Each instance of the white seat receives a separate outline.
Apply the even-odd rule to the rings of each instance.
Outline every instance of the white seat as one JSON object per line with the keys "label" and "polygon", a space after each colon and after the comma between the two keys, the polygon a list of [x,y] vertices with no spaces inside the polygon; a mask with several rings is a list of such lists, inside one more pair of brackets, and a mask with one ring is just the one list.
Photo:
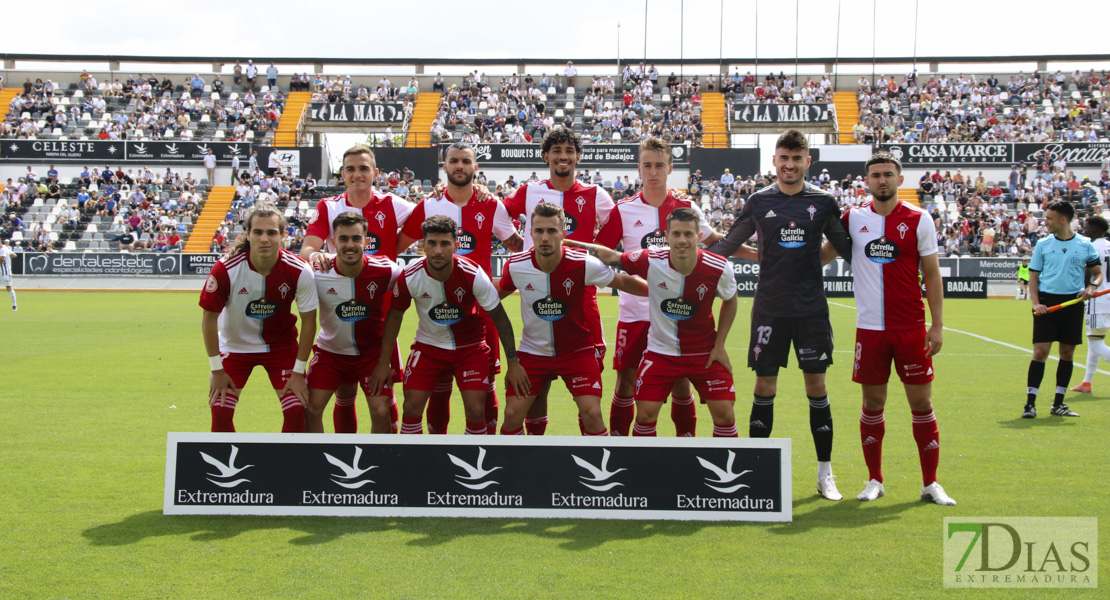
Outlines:
{"label": "white seat", "polygon": [[76,249],[76,242],[75,242],[71,240],[65,243],[64,248],[65,251],[75,251]]}
{"label": "white seat", "polygon": [[564,113],[563,109],[556,109],[554,116],[557,119],[561,119],[565,117],[565,113]]}
{"label": "white seat", "polygon": [[21,241],[24,239],[22,231],[16,231],[12,233],[11,241]]}
{"label": "white seat", "polygon": [[211,116],[206,113],[201,117],[200,122],[204,123],[208,123],[211,122]]}
{"label": "white seat", "polygon": [[224,139],[225,137],[224,133],[225,133],[223,129],[220,129],[215,132],[214,137],[217,139]]}
{"label": "white seat", "polygon": [[554,95],[557,94],[557,88],[553,86],[549,86],[547,89],[546,93],[550,95]]}
{"label": "white seat", "polygon": [[250,130],[246,132],[245,139],[253,139],[255,138],[255,134],[253,130]]}
{"label": "white seat", "polygon": [[569,110],[573,111],[575,107],[574,102],[572,101],[566,101],[564,105],[565,110]]}
{"label": "white seat", "polygon": [[575,94],[575,88],[572,86],[570,86],[566,88],[566,94],[571,95]]}
{"label": "white seat", "polygon": [[267,93],[271,90],[270,89],[268,85],[262,85],[260,89],[260,93],[263,94]]}

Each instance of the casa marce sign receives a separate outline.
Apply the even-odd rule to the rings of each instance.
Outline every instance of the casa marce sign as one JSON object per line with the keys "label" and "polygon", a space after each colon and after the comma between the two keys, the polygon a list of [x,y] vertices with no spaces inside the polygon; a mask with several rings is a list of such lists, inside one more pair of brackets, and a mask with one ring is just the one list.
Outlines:
{"label": "casa marce sign", "polygon": [[880,148],[889,151],[905,165],[958,166],[962,165],[1007,166],[1023,161],[1028,165],[1035,163],[1037,154],[1043,151],[1063,159],[1069,167],[1098,167],[1110,151],[1110,142],[1054,142],[1032,143],[1001,143],[934,143],[912,144],[883,144]]}
{"label": "casa marce sign", "polygon": [[409,436],[353,434],[168,433],[163,512],[168,515],[188,514],[562,518],[733,521],[792,521],[791,443],[789,439],[580,437],[576,436]]}

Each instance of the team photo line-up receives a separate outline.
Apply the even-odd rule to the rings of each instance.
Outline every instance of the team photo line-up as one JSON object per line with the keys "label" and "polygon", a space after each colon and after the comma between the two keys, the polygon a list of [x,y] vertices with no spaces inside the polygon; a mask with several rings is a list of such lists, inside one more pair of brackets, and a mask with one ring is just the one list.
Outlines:
{"label": "team photo line-up", "polygon": [[[790,129],[777,139],[773,162],[778,181],[750,195],[727,234],[714,230],[695,201],[666,187],[673,159],[667,143],[654,137],[641,142],[638,167],[643,190],[615,204],[603,188],[575,179],[582,140],[561,126],[544,138],[542,152],[550,177],[523,185],[503,203],[475,184],[476,152],[464,142],[447,146],[442,160],[447,184],[417,206],[372,188],[377,172],[373,150],[359,145],[344,152],[340,175],[347,191],[317,204],[299,256],[281,248],[286,225],[282,210],[258,202],[247,215],[244,234],[214,266],[201,292],[202,333],[211,368],[209,398],[213,432],[234,432],[234,409],[253,368],[263,366],[280,401],[284,432],[323,432],[325,409],[334,395],[334,432],[357,433],[356,398],[361,387],[370,409],[370,433],[447,432],[453,383],[461,390],[466,435],[497,434],[508,435],[545,434],[550,384],[561,377],[577,406],[581,435],[655,436],[661,408],[669,400],[677,436],[696,435],[695,393],[711,414],[714,437],[737,437],[733,368],[725,344],[737,313],[737,286],[728,256],[757,260],[760,274],[752,311],[747,364],[755,373],[748,436],[771,437],[779,369],[787,367],[791,346],[803,378],[817,463],[817,492],[828,500],[841,500],[832,470],[833,420],[824,376],[833,358],[833,334],[822,284],[822,267],[838,255],[852,264],[858,312],[852,379],[862,386],[860,440],[870,480],[857,498],[868,501],[884,496],[881,463],[888,381],[892,364],[905,389],[922,471],[921,499],[944,505],[955,505],[937,481],[939,432],[931,401],[932,358],[943,345],[942,287],[934,222],[920,209],[897,199],[903,169],[897,157],[878,151],[864,166],[873,201],[841,214],[834,196],[804,182],[810,159],[806,135]],[[619,319],[611,364],[617,379],[606,420],[601,376],[607,352],[596,297],[597,287],[619,290]],[[1038,316],[1038,346],[1072,342],[1073,310]],[[402,364],[397,337],[411,306],[418,322],[406,363]],[[1054,290],[1075,282],[1050,279],[1049,259],[1034,253],[1032,269]],[[494,281],[491,254],[494,236],[513,252]],[[500,300],[519,292],[522,330],[517,333]],[[421,240],[424,256],[401,267],[396,253]],[[1047,313],[1048,294],[1032,294],[1035,310]],[[499,401],[494,378],[501,373],[505,397]],[[399,381],[403,395],[399,408],[393,389]],[[1036,398],[1030,366],[1030,408]]]}

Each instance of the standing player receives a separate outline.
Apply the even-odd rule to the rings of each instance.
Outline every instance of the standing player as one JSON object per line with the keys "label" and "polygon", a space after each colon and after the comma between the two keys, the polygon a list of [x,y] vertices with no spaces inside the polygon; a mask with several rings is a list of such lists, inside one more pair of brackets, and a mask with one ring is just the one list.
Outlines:
{"label": "standing player", "polygon": [[16,294],[12,285],[12,274],[11,261],[14,254],[6,240],[0,240],[0,283],[5,286],[10,296],[12,303],[12,311],[18,311],[16,298]]}
{"label": "standing player", "polygon": [[[527,220],[536,204],[546,202],[556,204],[564,208],[567,230],[566,240],[592,242],[598,225],[604,225],[614,205],[610,196],[602,187],[575,180],[576,168],[582,154],[582,139],[570,129],[560,126],[551,129],[544,138],[542,146],[542,158],[549,167],[549,179],[535,183],[531,182],[520,187],[505,203],[511,217],[525,217],[525,230],[530,231],[531,225]],[[590,286],[584,299],[590,330],[594,337],[598,361],[603,364],[606,348],[596,298],[596,288]],[[545,432],[548,421],[547,410],[547,390],[540,392],[529,413],[526,428],[529,434],[541,435]],[[524,238],[524,250],[531,248],[531,237]]]}
{"label": "standing player", "polygon": [[[596,244],[615,250],[619,242],[626,253],[654,246],[667,248],[667,237],[664,231],[669,214],[677,208],[689,208],[698,215],[699,236],[705,244],[711,245],[723,236],[711,228],[694,200],[676,198],[667,188],[667,176],[673,171],[673,157],[668,144],[659,138],[649,137],[642,142],[639,149],[638,172],[644,184],[643,190],[630,198],[619,202],[594,240]],[[637,370],[648,340],[649,298],[622,294],[619,298],[620,315],[617,330],[613,366],[618,373],[610,414],[610,427],[613,435],[628,436],[634,417],[633,396]],[[696,428],[696,409],[689,380],[681,379],[676,383],[671,395],[672,404],[671,415],[678,437],[694,436]]]}
{"label": "standing player", "polygon": [[[734,414],[735,391],[731,366],[725,345],[738,305],[735,277],[727,260],[697,248],[700,219],[698,213],[689,208],[676,208],[667,218],[667,238],[669,249],[650,248],[621,254],[594,244],[583,245],[607,264],[645,278],[648,284],[651,325],[648,332],[647,348],[639,366],[635,391],[636,409],[633,436],[655,436],[657,419],[663,403],[677,381],[683,378],[690,380],[702,401],[708,405],[714,424],[714,437],[738,437]],[[715,331],[712,307],[715,295],[723,300],[719,321]]]}
{"label": "standing player", "polygon": [[[1048,314],[1048,307],[1079,297],[1087,301],[1103,282],[1100,256],[1089,239],[1072,231],[1071,222],[1075,215],[1074,208],[1068,201],[1051,201],[1046,207],[1043,220],[1050,234],[1040,239],[1035,246],[1030,266],[1030,296],[1034,313],[1033,340],[1034,355],[1030,363],[1028,375],[1027,401],[1022,418],[1036,418],[1035,402],[1044,374],[1045,364],[1053,342],[1059,342],[1059,362],[1056,375],[1056,391],[1051,414],[1058,416],[1079,417],[1063,401],[1072,372],[1074,348],[1081,343],[1084,307],[1081,303]],[[1091,282],[1084,287],[1084,281],[1089,272]]]}
{"label": "standing player", "polygon": [[[520,351],[521,365],[528,374],[531,390],[539,391],[561,376],[579,409],[580,428],[584,435],[600,436],[607,434],[600,406],[602,389],[600,365],[596,359],[594,343],[582,308],[587,287],[611,287],[633,294],[647,295],[648,291],[644,281],[622,273],[615,273],[598,260],[581,251],[564,249],[565,225],[563,208],[551,203],[543,203],[535,206],[530,216],[532,249],[508,259],[499,282],[500,297],[504,297],[520,289],[523,328]],[[523,435],[526,414],[536,395],[517,395],[508,387],[504,425],[501,431],[503,435]]]}
{"label": "standing player", "polygon": [[386,320],[382,343],[383,350],[369,384],[371,394],[376,394],[389,377],[388,349],[395,346],[405,310],[414,303],[419,322],[404,374],[404,395],[402,434],[422,434],[422,415],[429,396],[444,374],[453,374],[462,395],[468,435],[485,435],[487,431],[484,414],[485,397],[489,384],[488,348],[478,312],[479,306],[488,312],[496,327],[509,364],[505,378],[510,386],[526,393],[528,389],[527,376],[517,359],[513,329],[491,281],[475,263],[458,255],[457,223],[449,217],[435,214],[423,223],[425,257],[408,265],[397,280],[393,304]]}
{"label": "standing player", "polygon": [[[315,283],[320,305],[320,332],[307,373],[309,399],[306,409],[306,431],[323,433],[322,415],[333,393],[342,386],[361,385],[366,396],[371,418],[371,433],[398,433],[398,423],[390,419],[390,405],[394,405],[392,383],[400,374],[393,371],[377,393],[372,395],[368,392],[369,375],[378,362],[384,321],[384,306],[402,269],[388,258],[364,255],[367,222],[360,213],[347,211],[339,213],[332,221],[333,238],[329,241],[339,250],[329,270],[315,273]],[[345,424],[336,419],[336,433],[356,433],[358,421],[352,421],[350,430],[340,429]]]}
{"label": "standing player", "polygon": [[[1086,307],[1087,335],[1089,342],[1085,375],[1082,383],[1074,387],[1070,391],[1085,393],[1091,393],[1091,383],[1101,358],[1110,362],[1110,349],[1104,341],[1107,332],[1110,328],[1110,299],[1106,296],[1089,299]],[[1086,219],[1084,235],[1092,241],[1104,271],[1110,271],[1110,241],[1106,237],[1109,226],[1106,219],[1099,214]],[[1097,289],[1099,293],[1110,287],[1105,277]]]}
{"label": "standing player", "polygon": [[[479,265],[491,280],[493,275],[491,259],[494,234],[513,252],[522,249],[522,238],[517,232],[503,204],[497,199],[482,200],[473,181],[478,168],[475,150],[468,144],[457,142],[447,148],[444,158],[444,169],[448,181],[442,197],[430,197],[419,203],[402,228],[397,246],[398,253],[422,236],[421,225],[429,216],[440,215],[451,217],[461,226],[458,235],[459,247],[458,252]],[[500,372],[500,348],[495,327],[486,312],[481,309],[480,314],[486,334],[486,342],[490,349],[490,377],[486,400],[487,433],[495,435],[497,428],[498,405],[494,376]],[[448,374],[434,390],[429,400],[427,419],[429,434],[446,434],[450,416],[451,378]]]}
{"label": "standing player", "polygon": [[1021,263],[1018,268],[1017,275],[1018,291],[1014,298],[1018,299],[1027,299],[1028,295],[1029,281],[1029,258],[1023,258]]}
{"label": "standing player", "polygon": [[760,274],[752,311],[748,364],[757,374],[749,428],[749,437],[769,437],[772,430],[778,370],[787,365],[791,342],[803,376],[810,407],[809,419],[818,461],[818,493],[827,499],[841,500],[831,468],[833,424],[824,374],[832,363],[833,337],[823,285],[822,266],[822,235],[826,236],[840,255],[850,260],[851,244],[844,229],[835,197],[805,182],[804,173],[810,162],[806,137],[798,130],[787,130],[778,139],[773,160],[778,182],[751,195],[726,237],[707,250],[719,254],[752,257],[741,245],[758,231]]}
{"label": "standing player", "polygon": [[[331,258],[321,248],[334,253],[332,224],[334,217],[343,212],[359,212],[368,222],[365,253],[396,261],[399,230],[406,222],[414,208],[412,204],[392,194],[378,192],[372,187],[377,175],[376,158],[372,150],[366,146],[356,145],[344,152],[340,174],[347,191],[337,196],[321,199],[309,217],[309,223],[300,253],[301,257],[309,261],[318,272],[327,273],[331,268]],[[336,404],[333,415],[336,431],[357,432],[356,400],[358,385],[345,383],[336,390]],[[392,423],[399,420],[396,403],[391,399],[390,411]],[[394,369],[400,372],[400,357],[399,348],[391,352],[395,362]],[[389,305],[387,299],[382,311],[387,310]]]}
{"label": "standing player", "polygon": [[[939,457],[939,433],[931,402],[932,356],[940,351],[943,341],[943,291],[934,224],[925,212],[897,199],[897,191],[903,180],[900,161],[888,153],[879,151],[866,162],[865,171],[873,202],[852,209],[841,218],[851,237],[853,251],[852,262],[858,312],[853,380],[862,386],[863,405],[860,420],[861,444],[871,480],[857,498],[862,501],[872,501],[884,495],[882,468],[882,444],[885,431],[884,410],[892,360],[905,389],[912,416],[913,435],[918,447],[923,479],[922,499],[943,505],[956,505],[936,480]],[[932,323],[926,332],[924,304],[920,293],[919,272],[923,272]],[[826,244],[825,256],[832,259],[832,247]]]}
{"label": "standing player", "polygon": [[[203,309],[202,334],[211,369],[209,404],[212,409],[212,432],[234,432],[234,412],[240,393],[255,366],[264,366],[280,401],[284,418],[282,432],[305,432],[304,403],[309,399],[304,375],[316,330],[317,295],[311,267],[295,255],[281,248],[287,225],[280,211],[270,203],[257,203],[246,218],[246,233],[239,238],[229,254],[213,266],[201,295],[200,305]],[[301,320],[299,339],[292,305],[295,299]]]}

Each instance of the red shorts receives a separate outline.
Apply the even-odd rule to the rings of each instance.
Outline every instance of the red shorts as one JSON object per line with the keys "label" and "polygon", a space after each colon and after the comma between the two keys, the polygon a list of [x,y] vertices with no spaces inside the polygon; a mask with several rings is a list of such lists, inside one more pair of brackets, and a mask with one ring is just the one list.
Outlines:
{"label": "red shorts", "polygon": [[634,395],[635,401],[665,402],[676,380],[687,378],[691,381],[701,401],[735,401],[735,388],[731,373],[721,363],[713,362],[707,369],[704,365],[709,355],[699,355],[683,357],[667,356],[648,351],[644,355],[639,367]]}
{"label": "red shorts", "polygon": [[[332,353],[314,346],[314,355],[308,366],[306,378],[309,389],[336,390],[343,384],[358,383],[365,394],[369,396],[368,387],[370,375],[378,363],[380,351],[370,351],[361,355],[348,355]],[[389,397],[393,395],[392,382],[399,378],[399,371],[394,365],[390,370],[390,381],[384,386],[379,395]],[[395,359],[399,362],[399,356]]]}
{"label": "red shorts", "polygon": [[297,358],[298,344],[294,342],[281,346],[273,346],[269,352],[251,353],[221,353],[224,370],[238,389],[242,390],[246,384],[255,366],[265,367],[272,386],[275,390],[283,389],[292,373],[292,369]]}
{"label": "red shorts", "polygon": [[497,330],[491,318],[485,311],[479,308],[478,314],[483,323],[485,331],[486,343],[489,349],[489,372],[491,379],[495,375],[501,373],[500,350],[499,338]]}
{"label": "red shorts", "polygon": [[[601,374],[595,348],[591,347],[565,356],[547,357],[522,352],[518,354],[521,365],[527,373],[533,395],[538,394],[546,383],[560,377],[573,397],[586,396],[602,396]],[[506,383],[506,396],[517,396],[513,388]]]}
{"label": "red shorts", "polygon": [[412,345],[403,378],[404,390],[433,391],[441,378],[453,375],[459,390],[487,390],[490,382],[488,353],[489,347],[484,343],[454,350],[448,350],[417,342]]}
{"label": "red shorts", "polygon": [[928,349],[925,326],[919,329],[880,331],[857,328],[854,365],[852,378],[854,382],[866,385],[884,385],[889,379],[892,359],[898,375],[904,384],[917,385],[931,382],[934,378],[931,358],[927,357]]}
{"label": "red shorts", "polygon": [[591,335],[594,341],[595,352],[601,371],[604,371],[604,359],[607,349],[604,337],[604,331],[601,322],[601,318],[599,308],[597,302],[597,288],[594,286],[586,286],[583,296],[586,318]]}
{"label": "red shorts", "polygon": [[646,321],[625,322],[619,321],[617,327],[615,350],[613,361],[613,369],[618,371],[638,367],[646,349],[650,323]]}

